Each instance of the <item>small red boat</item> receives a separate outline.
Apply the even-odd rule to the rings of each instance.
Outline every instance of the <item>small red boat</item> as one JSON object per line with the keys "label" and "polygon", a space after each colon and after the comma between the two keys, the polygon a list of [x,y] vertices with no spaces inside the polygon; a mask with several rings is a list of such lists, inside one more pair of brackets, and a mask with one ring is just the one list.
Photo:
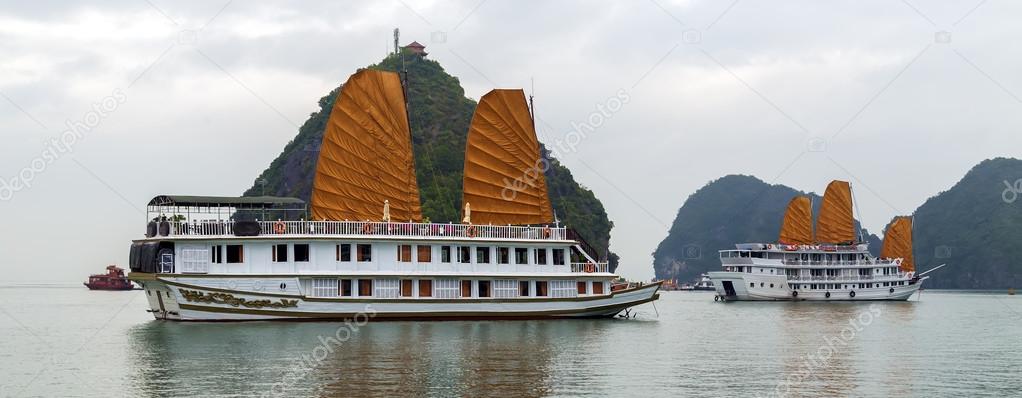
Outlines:
{"label": "small red boat", "polygon": [[107,274],[91,274],[88,281],[83,284],[91,290],[132,290],[134,287],[124,274],[124,270],[114,265],[106,266]]}

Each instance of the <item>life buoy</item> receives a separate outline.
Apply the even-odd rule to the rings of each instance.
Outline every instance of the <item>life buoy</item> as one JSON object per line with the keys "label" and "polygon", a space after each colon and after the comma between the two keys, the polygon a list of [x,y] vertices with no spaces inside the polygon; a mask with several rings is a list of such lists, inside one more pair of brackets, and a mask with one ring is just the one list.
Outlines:
{"label": "life buoy", "polygon": [[545,239],[549,239],[551,236],[551,229],[549,226],[545,226],[543,230],[543,235]]}
{"label": "life buoy", "polygon": [[831,293],[829,291],[825,293],[825,298],[829,298],[831,297]]}
{"label": "life buoy", "polygon": [[714,300],[715,302],[719,301],[720,297],[719,295],[715,295],[714,298]]}
{"label": "life buoy", "polygon": [[586,273],[591,273],[595,272],[595,265],[591,263],[587,263],[584,269]]}
{"label": "life buoy", "polygon": [[274,223],[274,225],[273,229],[276,234],[284,234],[286,230],[286,226],[285,225],[282,221],[279,220]]}
{"label": "life buoy", "polygon": [[895,289],[894,288],[890,288],[889,291],[890,294],[893,294]]}
{"label": "life buoy", "polygon": [[857,295],[856,294],[855,291],[851,291],[849,294],[850,297],[853,298]]}
{"label": "life buoy", "polygon": [[792,294],[793,297],[797,298],[798,296],[798,291],[793,291]]}
{"label": "life buoy", "polygon": [[372,225],[367,223],[363,225],[362,232],[364,234],[371,234],[372,232]]}
{"label": "life buoy", "polygon": [[477,230],[475,226],[471,225],[467,227],[466,232],[467,237],[472,238],[476,237],[477,235]]}

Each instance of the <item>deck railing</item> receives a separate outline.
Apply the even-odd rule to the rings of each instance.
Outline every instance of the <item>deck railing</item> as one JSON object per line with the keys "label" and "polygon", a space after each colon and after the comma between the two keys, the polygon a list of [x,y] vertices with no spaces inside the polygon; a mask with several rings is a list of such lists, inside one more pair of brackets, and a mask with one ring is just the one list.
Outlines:
{"label": "deck railing", "polygon": [[790,275],[786,277],[788,281],[809,282],[845,281],[879,281],[898,280],[905,279],[907,275],[876,275],[826,276],[794,276]]}
{"label": "deck railing", "polygon": [[599,263],[571,263],[571,271],[575,273],[593,273],[597,272],[602,273],[610,272],[609,269],[609,264],[606,262],[601,262]]}
{"label": "deck railing", "polygon": [[[347,221],[259,221],[259,236],[276,235],[361,235],[407,237],[524,239],[541,240],[567,240],[565,227],[526,226],[467,225],[463,224],[370,222]],[[167,222],[159,227],[156,235],[177,237],[192,236],[234,236],[236,223],[231,221],[217,222]]]}

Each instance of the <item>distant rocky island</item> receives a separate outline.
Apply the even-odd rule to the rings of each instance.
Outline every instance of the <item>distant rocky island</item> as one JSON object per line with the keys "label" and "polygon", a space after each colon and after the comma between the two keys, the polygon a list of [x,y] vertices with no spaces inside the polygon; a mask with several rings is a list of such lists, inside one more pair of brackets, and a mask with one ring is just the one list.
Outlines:
{"label": "distant rocky island", "polygon": [[[408,106],[417,181],[420,192],[423,216],[433,222],[457,222],[461,220],[464,155],[467,135],[476,102],[466,97],[458,79],[448,74],[438,62],[428,59],[422,46],[413,44],[367,68],[403,73],[406,70]],[[326,122],[340,87],[319,99],[320,110],[311,114],[299,129],[297,135],[255,180],[252,187],[245,192],[245,196],[266,195],[289,196],[309,201],[315,168]],[[610,232],[613,226],[602,204],[595,194],[575,181],[570,171],[541,148],[551,165],[545,174],[550,200],[556,214],[562,223],[577,230],[600,254],[606,254],[612,273],[618,265],[618,256],[609,250]],[[348,76],[338,76],[340,82]]]}
{"label": "distant rocky island", "polygon": [[[916,261],[921,271],[946,262],[948,266],[936,272],[927,283],[930,288],[993,289],[1017,288],[1022,282],[1022,192],[1017,192],[1015,182],[1022,178],[1022,160],[1010,158],[997,158],[984,161],[975,166],[953,187],[930,198],[913,212],[915,227],[914,233]],[[660,279],[694,280],[701,273],[719,269],[717,250],[732,248],[735,243],[775,241],[787,202],[796,195],[807,194],[783,185],[770,185],[752,176],[730,175],[711,182],[691,195],[680,208],[668,235],[659,245],[653,255],[655,275]],[[881,245],[878,236],[866,232],[866,238],[874,255],[879,252]],[[813,195],[814,207],[820,204],[819,196]]]}

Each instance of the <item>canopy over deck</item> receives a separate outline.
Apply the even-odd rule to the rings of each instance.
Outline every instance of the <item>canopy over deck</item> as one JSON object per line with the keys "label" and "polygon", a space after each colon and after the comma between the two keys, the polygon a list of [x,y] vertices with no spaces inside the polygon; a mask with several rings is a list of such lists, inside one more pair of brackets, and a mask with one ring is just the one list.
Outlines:
{"label": "canopy over deck", "polygon": [[198,196],[178,195],[162,195],[154,197],[147,206],[164,207],[226,207],[238,209],[280,209],[305,210],[305,202],[297,198],[267,196],[237,197]]}

